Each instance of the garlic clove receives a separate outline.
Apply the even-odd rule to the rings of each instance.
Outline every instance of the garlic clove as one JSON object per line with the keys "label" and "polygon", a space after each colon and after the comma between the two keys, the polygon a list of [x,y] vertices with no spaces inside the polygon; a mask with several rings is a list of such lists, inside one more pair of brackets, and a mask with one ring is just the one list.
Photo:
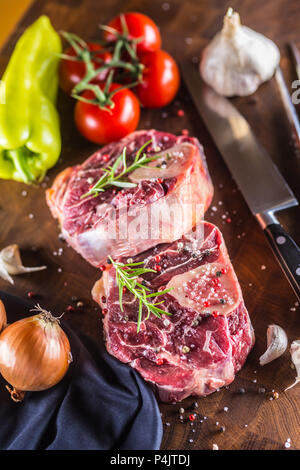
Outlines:
{"label": "garlic clove", "polygon": [[290,349],[291,358],[294,365],[295,366],[297,375],[293,384],[286,388],[285,391],[286,391],[292,388],[298,383],[300,382],[300,340],[296,340],[292,342]]}
{"label": "garlic clove", "polygon": [[9,274],[6,268],[4,263],[1,258],[1,255],[0,257],[0,277],[6,281],[12,284],[14,284],[14,280],[13,279]]}
{"label": "garlic clove", "polygon": [[239,14],[229,8],[224,18],[223,28],[213,39],[204,50],[200,64],[200,73],[206,83],[207,83],[220,94],[226,96],[246,96],[255,92],[260,84],[270,79],[273,75],[279,63],[280,57],[279,49],[271,40],[247,27],[241,25]]}
{"label": "garlic clove", "polygon": [[13,284],[14,282],[11,275],[34,272],[43,270],[47,268],[46,266],[32,267],[25,267],[22,262],[18,245],[17,244],[13,244],[6,247],[0,251],[0,277],[9,282]]}
{"label": "garlic clove", "polygon": [[284,330],[279,326],[274,324],[268,326],[267,333],[267,349],[263,355],[259,359],[260,365],[262,366],[274,360],[282,355],[286,351],[288,343],[288,339],[286,334]]}

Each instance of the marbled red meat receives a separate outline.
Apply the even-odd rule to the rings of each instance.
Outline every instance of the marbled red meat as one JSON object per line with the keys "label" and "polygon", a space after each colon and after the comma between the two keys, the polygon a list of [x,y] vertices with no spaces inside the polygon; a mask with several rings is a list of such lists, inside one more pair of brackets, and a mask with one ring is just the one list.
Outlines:
{"label": "marbled red meat", "polygon": [[[118,257],[135,255],[154,246],[158,243],[173,241],[189,231],[203,216],[212,199],[213,189],[202,147],[196,138],[174,135],[152,130],[134,132],[120,141],[107,145],[87,159],[83,164],[68,168],[58,175],[51,189],[47,190],[47,201],[53,215],[60,222],[62,234],[70,245],[94,266],[100,266],[106,259],[108,254]],[[132,162],[138,149],[151,139],[152,141],[145,150],[148,156],[159,153],[162,159],[153,161],[146,167],[137,169],[128,176],[129,180],[137,186],[133,188],[124,188],[110,187],[96,197],[81,198],[101,176],[104,169],[113,163],[126,147],[128,165]]]}
{"label": "marbled red meat", "polygon": [[253,329],[243,300],[242,293],[221,234],[217,227],[207,222],[201,222],[195,230],[170,243],[160,244],[134,257],[132,261],[125,258],[118,259],[122,263],[144,261],[144,267],[153,268],[159,263],[161,270],[155,273],[144,274],[141,280],[153,293],[171,287],[171,291],[153,300],[165,302],[159,306],[172,315],[159,318],[151,314],[147,321],[145,308],[140,330],[137,334],[138,302],[130,292],[123,293],[123,312],[120,307],[115,268],[111,265],[107,266],[102,278],[93,287],[93,299],[101,305],[105,314],[103,320],[106,345],[108,352],[139,371],[141,375],[155,387],[162,401],[179,401],[190,395],[205,396],[232,382],[236,373],[243,365],[254,343]]}

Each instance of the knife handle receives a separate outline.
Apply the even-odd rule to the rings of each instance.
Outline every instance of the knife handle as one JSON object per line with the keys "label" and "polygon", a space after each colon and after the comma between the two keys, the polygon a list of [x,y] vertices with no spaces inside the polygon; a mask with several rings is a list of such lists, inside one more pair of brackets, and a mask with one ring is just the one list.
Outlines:
{"label": "knife handle", "polygon": [[293,289],[296,295],[298,300],[300,300],[300,249],[294,241],[279,223],[271,223],[265,227],[264,232],[281,267]]}

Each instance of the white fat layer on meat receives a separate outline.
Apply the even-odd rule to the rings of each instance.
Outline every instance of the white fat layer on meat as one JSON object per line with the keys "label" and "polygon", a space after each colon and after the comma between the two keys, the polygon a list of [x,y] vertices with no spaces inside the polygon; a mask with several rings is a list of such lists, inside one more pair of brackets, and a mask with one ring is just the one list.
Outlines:
{"label": "white fat layer on meat", "polygon": [[213,332],[209,330],[207,330],[206,333],[206,339],[203,347],[203,351],[207,352],[211,354],[212,354],[212,353],[209,346],[211,338]]}

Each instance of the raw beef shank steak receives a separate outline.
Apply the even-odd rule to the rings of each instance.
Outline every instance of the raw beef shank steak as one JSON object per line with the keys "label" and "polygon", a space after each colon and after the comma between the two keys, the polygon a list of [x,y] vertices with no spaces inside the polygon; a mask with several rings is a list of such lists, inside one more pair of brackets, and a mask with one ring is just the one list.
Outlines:
{"label": "raw beef shank steak", "polygon": [[[47,192],[47,201],[53,215],[60,222],[62,234],[70,245],[95,267],[103,264],[110,253],[115,257],[135,255],[162,242],[171,242],[189,231],[203,216],[212,199],[213,189],[202,147],[196,138],[174,135],[152,130],[134,132],[118,142],[111,143],[95,153],[82,164],[66,169],[56,177],[52,187]],[[128,166],[132,163],[139,148],[151,140],[144,150],[147,156],[160,155],[159,159],[153,160],[144,167],[137,168],[127,176],[129,182],[136,186],[122,188],[110,186],[96,196],[83,197],[104,173],[103,169],[112,166],[126,146],[126,162]],[[116,174],[122,170],[124,165],[120,164]]]}
{"label": "raw beef shank steak", "polygon": [[114,263],[107,265],[102,277],[95,285],[92,292],[94,300],[102,307],[105,340],[108,352],[123,362],[128,363],[155,387],[162,401],[179,401],[190,395],[205,396],[232,382],[236,373],[242,366],[254,343],[254,334],[242,296],[241,289],[231,263],[220,231],[212,224],[202,221],[194,230],[173,242],[160,244],[135,257],[118,259],[119,264],[143,262],[143,267],[155,270],[142,275],[139,282],[149,289],[147,293],[156,292],[170,288],[170,291],[160,296],[151,298],[152,302],[162,302],[158,307],[172,315],[161,315],[160,319],[152,313],[147,319],[147,309],[143,307],[139,333],[137,332],[138,312],[138,301],[132,293],[125,289],[122,298],[121,307]]}

